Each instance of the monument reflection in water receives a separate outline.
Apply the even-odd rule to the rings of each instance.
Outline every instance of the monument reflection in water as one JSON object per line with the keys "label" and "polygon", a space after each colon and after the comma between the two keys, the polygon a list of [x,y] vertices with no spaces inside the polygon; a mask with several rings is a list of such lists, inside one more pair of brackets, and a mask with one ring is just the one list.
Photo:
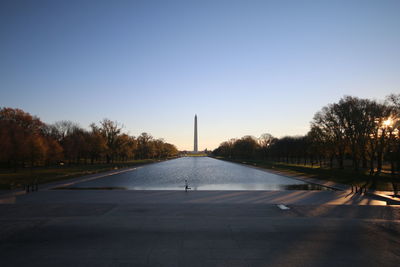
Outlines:
{"label": "monument reflection in water", "polygon": [[137,190],[183,190],[185,185],[185,180],[188,180],[189,186],[194,190],[327,190],[327,188],[309,184],[302,181],[278,175],[238,164],[228,162],[207,157],[184,157],[159,163],[157,163],[143,166],[131,171],[98,179],[73,185],[67,188],[89,188],[94,189],[109,188]]}

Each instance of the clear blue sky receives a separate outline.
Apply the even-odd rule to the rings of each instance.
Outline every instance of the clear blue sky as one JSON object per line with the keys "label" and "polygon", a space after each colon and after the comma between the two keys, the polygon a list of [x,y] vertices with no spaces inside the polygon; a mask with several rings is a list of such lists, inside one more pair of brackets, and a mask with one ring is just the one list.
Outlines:
{"label": "clear blue sky", "polygon": [[197,112],[199,123],[199,149],[213,149],[224,140],[249,134],[257,136],[267,132],[276,136],[306,134],[313,114],[326,104],[336,102],[344,95],[381,99],[391,93],[400,93],[400,1],[373,0],[315,1],[286,0],[268,1],[201,0],[197,1],[39,1],[1,0],[0,5],[0,106],[17,107],[36,115],[48,123],[66,119],[74,121],[85,127],[106,117],[123,123],[130,134],[137,135],[144,131],[177,145],[179,149],[193,149],[193,117]]}

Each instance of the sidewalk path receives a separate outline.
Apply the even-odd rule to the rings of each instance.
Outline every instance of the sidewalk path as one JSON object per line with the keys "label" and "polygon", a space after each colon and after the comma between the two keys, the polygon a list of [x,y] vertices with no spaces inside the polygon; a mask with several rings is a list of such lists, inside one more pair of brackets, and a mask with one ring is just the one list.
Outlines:
{"label": "sidewalk path", "polygon": [[[337,192],[290,192],[199,191],[195,192],[173,191],[158,191],[51,190],[15,197],[14,204],[0,204],[0,248],[1,266],[183,266],[355,266],[397,266],[400,259],[399,249],[400,231],[400,208],[376,205],[348,205],[370,200],[348,197]],[[290,209],[282,211],[276,203],[285,203]],[[344,205],[331,205],[339,199]]]}

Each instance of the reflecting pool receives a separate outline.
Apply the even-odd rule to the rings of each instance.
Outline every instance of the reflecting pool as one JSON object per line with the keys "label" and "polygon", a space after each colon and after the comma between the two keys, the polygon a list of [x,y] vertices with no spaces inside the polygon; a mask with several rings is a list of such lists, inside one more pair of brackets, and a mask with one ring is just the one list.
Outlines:
{"label": "reflecting pool", "polygon": [[185,180],[187,180],[191,190],[328,190],[328,188],[303,182],[298,180],[274,174],[269,172],[238,164],[207,157],[184,157],[180,158],[143,166],[130,171],[97,179],[70,185],[67,189],[118,189],[141,190],[183,190],[185,186]]}

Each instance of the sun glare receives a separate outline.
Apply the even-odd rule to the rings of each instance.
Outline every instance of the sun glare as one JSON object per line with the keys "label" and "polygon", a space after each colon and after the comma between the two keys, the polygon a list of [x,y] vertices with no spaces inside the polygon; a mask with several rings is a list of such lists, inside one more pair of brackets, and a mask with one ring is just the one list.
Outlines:
{"label": "sun glare", "polygon": [[390,118],[389,118],[383,122],[383,125],[387,127],[391,126],[393,124],[393,120]]}

